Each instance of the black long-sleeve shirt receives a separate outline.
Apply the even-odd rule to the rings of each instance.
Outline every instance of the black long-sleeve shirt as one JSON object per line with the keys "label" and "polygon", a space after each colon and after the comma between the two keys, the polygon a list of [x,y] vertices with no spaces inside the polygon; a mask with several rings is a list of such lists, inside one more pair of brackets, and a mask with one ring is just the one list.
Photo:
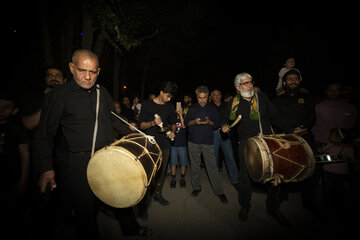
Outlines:
{"label": "black long-sleeve shirt", "polygon": [[282,116],[287,119],[288,122],[292,129],[293,128],[303,126],[304,128],[311,129],[315,122],[315,103],[314,99],[310,94],[299,92],[292,95],[288,93],[286,93],[277,97],[273,100],[274,105],[276,106]]}
{"label": "black long-sleeve shirt", "polygon": [[[37,162],[40,173],[47,170],[53,169],[52,154],[53,142],[57,129],[60,127],[64,135],[68,151],[73,152],[90,152],[92,148],[92,142],[94,131],[96,116],[96,108],[97,96],[96,85],[92,88],[88,90],[81,88],[73,79],[67,83],[56,88],[47,95],[43,107],[39,126],[36,130],[33,143],[35,161]],[[132,131],[123,123],[110,113],[112,111],[116,113],[112,98],[104,86],[100,86],[100,100],[98,122],[98,128],[95,149],[97,150],[114,142],[114,127],[124,136]]]}
{"label": "black long-sleeve shirt", "polygon": [[[264,135],[272,134],[271,126],[273,124],[281,129],[285,132],[289,132],[290,130],[288,125],[284,119],[282,119],[277,109],[265,93],[258,92],[258,100],[261,122],[262,130]],[[239,105],[235,116],[242,115],[240,122],[236,124],[237,133],[240,140],[244,140],[257,135],[260,133],[259,120],[250,120],[250,112],[251,102],[248,101],[240,97]],[[232,102],[228,106],[227,110],[222,121],[221,125],[228,124]]]}
{"label": "black long-sleeve shirt", "polygon": [[313,141],[313,136],[310,130],[314,126],[316,117],[315,112],[315,101],[313,97],[307,93],[297,92],[292,95],[288,93],[278,96],[273,100],[274,105],[276,106],[279,111],[281,115],[287,122],[289,126],[292,130],[299,127],[307,128],[307,133],[301,136],[311,145]]}

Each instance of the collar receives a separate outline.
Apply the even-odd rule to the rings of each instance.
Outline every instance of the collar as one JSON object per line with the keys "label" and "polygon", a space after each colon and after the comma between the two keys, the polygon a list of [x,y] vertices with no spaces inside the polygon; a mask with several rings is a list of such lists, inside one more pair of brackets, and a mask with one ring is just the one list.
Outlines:
{"label": "collar", "polygon": [[97,86],[96,82],[94,85],[94,86],[89,89],[85,89],[81,87],[81,86],[77,84],[75,80],[72,78],[69,82],[69,86],[72,91],[83,90],[88,92],[92,92],[96,90]]}

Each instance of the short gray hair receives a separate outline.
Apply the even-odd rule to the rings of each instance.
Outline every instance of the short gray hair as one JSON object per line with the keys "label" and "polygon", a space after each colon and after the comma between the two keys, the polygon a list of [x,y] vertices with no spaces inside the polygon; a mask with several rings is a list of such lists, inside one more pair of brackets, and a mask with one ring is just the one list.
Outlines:
{"label": "short gray hair", "polygon": [[252,76],[248,73],[244,72],[237,74],[234,80],[234,86],[237,87],[235,86],[240,86],[241,81],[247,78],[250,78],[248,79],[252,80]]}
{"label": "short gray hair", "polygon": [[209,90],[207,86],[202,86],[204,85],[197,87],[195,91],[196,94],[203,93],[209,94]]}
{"label": "short gray hair", "polygon": [[97,65],[97,67],[99,67],[99,63],[98,56],[93,52],[89,50],[85,49],[78,49],[76,50],[75,50],[72,56],[72,62],[73,64],[77,64],[78,59],[79,55],[85,55],[90,58],[94,60],[95,60],[95,61]]}

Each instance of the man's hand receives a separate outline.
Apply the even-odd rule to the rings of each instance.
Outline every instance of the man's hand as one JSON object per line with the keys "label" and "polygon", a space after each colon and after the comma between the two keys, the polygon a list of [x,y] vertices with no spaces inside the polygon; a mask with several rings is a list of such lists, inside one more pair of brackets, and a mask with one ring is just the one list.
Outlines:
{"label": "man's hand", "polygon": [[55,176],[55,172],[52,170],[47,170],[49,171],[45,171],[40,177],[39,184],[41,193],[45,193],[47,184],[50,183],[50,191],[51,191],[55,188],[56,188]]}
{"label": "man's hand", "polygon": [[230,131],[229,126],[230,125],[226,124],[221,127],[221,131],[224,133],[226,133]]}
{"label": "man's hand", "polygon": [[304,128],[298,127],[294,129],[293,134],[295,134],[299,136],[302,136],[308,133],[307,128]]}

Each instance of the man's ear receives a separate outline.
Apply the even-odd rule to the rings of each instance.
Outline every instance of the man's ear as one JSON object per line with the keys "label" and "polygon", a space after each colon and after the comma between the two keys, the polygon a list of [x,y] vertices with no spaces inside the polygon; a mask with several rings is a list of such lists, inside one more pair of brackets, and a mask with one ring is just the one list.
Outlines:
{"label": "man's ear", "polygon": [[69,68],[71,73],[74,74],[75,67],[73,63],[71,61],[69,64]]}

